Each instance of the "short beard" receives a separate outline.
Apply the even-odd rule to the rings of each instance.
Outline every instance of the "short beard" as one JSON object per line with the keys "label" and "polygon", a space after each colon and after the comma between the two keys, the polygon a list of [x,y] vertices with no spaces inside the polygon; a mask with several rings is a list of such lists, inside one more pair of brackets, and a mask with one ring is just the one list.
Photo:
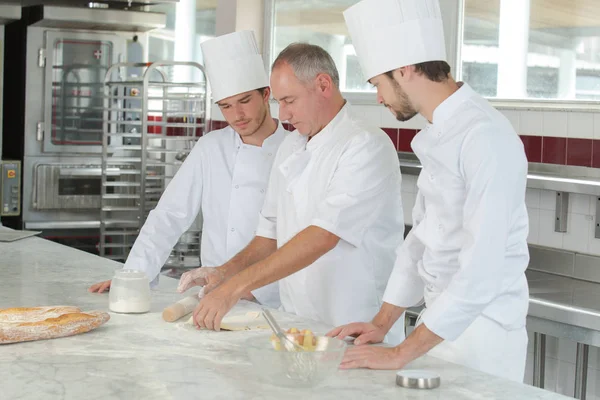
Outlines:
{"label": "short beard", "polygon": [[396,110],[392,108],[387,105],[394,113],[397,120],[401,122],[405,122],[413,118],[418,113],[413,106],[410,101],[406,93],[401,89],[399,84],[392,78],[392,83],[394,86],[394,91],[396,95],[396,99],[401,106],[401,110]]}

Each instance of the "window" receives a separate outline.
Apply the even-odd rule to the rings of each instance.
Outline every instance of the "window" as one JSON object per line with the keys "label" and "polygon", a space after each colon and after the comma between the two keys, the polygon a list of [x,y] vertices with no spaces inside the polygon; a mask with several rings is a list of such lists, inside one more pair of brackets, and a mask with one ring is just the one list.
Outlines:
{"label": "window", "polygon": [[464,31],[461,54],[462,80],[467,82],[479,93],[490,98],[513,99],[586,100],[600,100],[600,8],[599,0],[465,0]]}
{"label": "window", "polygon": [[[203,64],[202,54],[200,44],[204,41],[215,37],[216,25],[216,0],[196,0],[196,7],[195,29],[196,35],[186,40],[194,40],[192,53],[188,59],[177,59],[175,47],[176,32],[177,28],[182,28],[182,24],[177,22],[176,4],[164,4],[151,6],[151,11],[164,13],[167,17],[166,28],[155,30],[150,32],[148,45],[149,53],[149,61],[192,61]],[[191,78],[195,81],[200,79],[199,75]]]}
{"label": "window", "polygon": [[[464,0],[463,32],[459,66],[461,70],[454,74],[469,83],[478,93],[490,98],[524,100],[600,100],[600,0]],[[359,0],[265,0],[270,5],[273,15],[272,37],[268,60],[270,64],[280,51],[292,42],[302,41],[319,45],[324,48],[332,55],[340,73],[341,89],[346,92],[375,92],[373,88],[364,79],[345,25],[342,12]]]}
{"label": "window", "polygon": [[340,74],[340,85],[343,92],[375,92],[375,90],[364,78],[353,47],[351,43],[342,13],[346,9],[359,1],[357,0],[271,0],[274,24],[269,64],[273,62],[278,54],[288,45],[294,42],[306,42],[321,46],[330,53],[334,60]]}

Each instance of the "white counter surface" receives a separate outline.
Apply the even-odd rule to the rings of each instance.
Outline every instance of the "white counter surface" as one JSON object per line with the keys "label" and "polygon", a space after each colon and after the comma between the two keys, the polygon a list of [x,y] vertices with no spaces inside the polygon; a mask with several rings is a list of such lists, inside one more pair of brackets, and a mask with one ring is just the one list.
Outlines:
{"label": "white counter surface", "polygon": [[[395,384],[395,372],[362,370],[340,371],[322,386],[312,390],[279,388],[262,382],[255,375],[243,347],[247,338],[266,333],[244,332],[201,332],[184,325],[183,320],[168,324],[161,319],[162,308],[182,298],[175,291],[177,281],[162,276],[159,286],[152,294],[152,309],[150,313],[139,315],[112,314],[107,324],[91,332],[67,338],[0,346],[0,399],[281,399],[294,398],[344,400],[349,399],[528,399],[557,399],[565,397],[529,386],[511,382],[428,357],[417,361],[410,367],[437,371],[442,376],[441,388],[429,391],[399,388]],[[87,310],[108,308],[108,295],[88,294],[87,289],[90,284],[109,278],[120,264],[34,237],[10,243],[0,243],[0,308],[26,306],[71,305]],[[293,326],[324,332],[329,327],[287,314],[275,312],[284,329]],[[236,305],[235,312],[259,308],[256,304],[244,302]]]}

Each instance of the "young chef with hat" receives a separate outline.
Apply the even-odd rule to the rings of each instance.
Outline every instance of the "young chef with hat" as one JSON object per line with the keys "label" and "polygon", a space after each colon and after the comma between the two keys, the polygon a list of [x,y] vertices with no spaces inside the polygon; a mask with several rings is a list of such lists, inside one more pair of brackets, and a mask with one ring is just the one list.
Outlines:
{"label": "young chef with hat", "polygon": [[402,122],[419,113],[429,121],[410,144],[424,167],[418,179],[418,194],[413,213],[413,228],[398,251],[395,265],[384,296],[384,304],[371,323],[351,324],[329,332],[333,336],[357,335],[356,344],[380,341],[387,330],[406,308],[425,302],[426,307],[415,330],[396,348],[358,346],[347,351],[342,367],[350,368],[398,369],[425,353],[492,374],[517,381],[523,381],[528,338],[525,327],[528,304],[528,286],[524,273],[529,261],[527,242],[528,222],[525,201],[527,162],[521,141],[508,121],[467,85],[453,81],[446,59],[442,22],[438,0],[364,0],[345,11],[344,16],[366,77],[377,88],[378,98]]}
{"label": "young chef with hat", "polygon": [[[230,126],[214,131],[200,138],[144,224],[125,264],[125,268],[145,271],[151,281],[156,278],[178,239],[192,224],[201,209],[203,218],[201,245],[201,261],[204,266],[221,265],[245,247],[255,234],[260,209],[263,203],[271,168],[278,148],[287,134],[281,123],[271,117],[269,103],[270,92],[268,78],[252,31],[240,31],[209,40],[201,44],[207,75],[211,85],[212,95]],[[275,307],[280,306],[277,284],[263,287],[244,294],[245,299],[254,297],[261,303]],[[213,267],[202,267],[202,276],[213,282],[216,271]],[[89,290],[101,292],[110,286],[110,280],[92,286]]]}
{"label": "young chef with hat", "polygon": [[[384,132],[360,122],[340,93],[338,72],[330,55],[320,47],[307,44],[292,44],[280,53],[272,67],[271,84],[274,98],[278,101],[280,118],[290,121],[297,129],[286,137],[278,152],[271,174],[267,196],[260,215],[256,236],[246,249],[219,268],[226,280],[202,299],[194,314],[196,324],[210,329],[219,329],[221,319],[245,292],[279,280],[282,305],[285,311],[334,325],[372,316],[380,309],[384,289],[393,265],[396,247],[402,242],[404,225],[401,198],[401,179],[397,153],[392,143]],[[403,321],[399,321],[388,334],[387,341],[398,344],[404,338]]]}

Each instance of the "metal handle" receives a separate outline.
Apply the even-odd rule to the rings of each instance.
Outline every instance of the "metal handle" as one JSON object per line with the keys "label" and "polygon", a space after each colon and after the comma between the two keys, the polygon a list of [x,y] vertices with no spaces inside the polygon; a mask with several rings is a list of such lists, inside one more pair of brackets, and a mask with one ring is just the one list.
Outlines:
{"label": "metal handle", "polygon": [[36,138],[38,142],[39,142],[43,141],[44,135],[44,123],[42,122],[38,122],[36,128]]}
{"label": "metal handle", "polygon": [[288,338],[283,332],[277,322],[272,315],[268,309],[262,307],[263,316],[275,334],[280,340],[284,347],[288,351],[304,351],[304,349],[293,341]]}
{"label": "metal handle", "polygon": [[[83,176],[96,177],[101,176],[102,172],[101,168],[89,168],[83,167],[85,168],[60,168],[59,173],[60,176]],[[118,175],[121,169],[118,168],[107,168],[107,175]]]}
{"label": "metal handle", "polygon": [[283,332],[278,324],[268,309],[264,308],[262,309],[263,315],[263,316],[273,331],[278,337],[281,336],[285,336]]}

